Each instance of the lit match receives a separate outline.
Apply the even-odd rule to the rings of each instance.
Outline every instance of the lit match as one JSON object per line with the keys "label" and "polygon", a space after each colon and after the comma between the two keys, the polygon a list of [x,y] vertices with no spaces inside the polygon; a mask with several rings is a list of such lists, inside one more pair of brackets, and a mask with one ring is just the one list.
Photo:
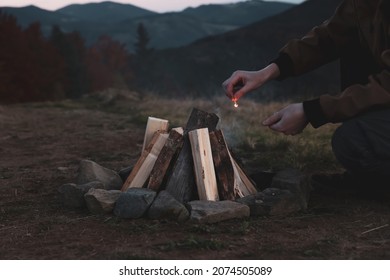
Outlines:
{"label": "lit match", "polygon": [[231,101],[232,101],[235,108],[237,108],[238,107],[237,98],[232,98]]}

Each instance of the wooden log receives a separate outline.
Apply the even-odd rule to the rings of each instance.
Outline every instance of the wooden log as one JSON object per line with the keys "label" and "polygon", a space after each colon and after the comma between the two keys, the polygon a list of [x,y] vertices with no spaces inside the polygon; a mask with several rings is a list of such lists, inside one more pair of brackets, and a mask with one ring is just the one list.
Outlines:
{"label": "wooden log", "polygon": [[193,109],[188,120],[185,129],[186,134],[189,131],[202,128],[206,128],[206,127],[210,130],[208,131],[213,131],[215,130],[219,120],[219,118],[216,114],[212,113],[208,113],[204,111],[200,110],[196,108],[193,108]]}
{"label": "wooden log", "polygon": [[213,159],[215,170],[218,186],[218,193],[221,200],[233,200],[236,198],[236,194],[234,182],[235,179],[233,166],[232,162],[230,158],[228,147],[223,134],[222,130],[218,130],[210,132],[210,140]]}
{"label": "wooden log", "polygon": [[184,134],[184,129],[181,127],[177,127],[170,129],[173,130],[177,132],[182,135]]}
{"label": "wooden log", "polygon": [[182,203],[197,199],[195,180],[193,172],[193,166],[191,150],[191,146],[188,137],[188,133],[183,136],[183,145],[175,161],[170,175],[167,181],[165,189],[177,200]]}
{"label": "wooden log", "polygon": [[146,182],[150,175],[152,169],[162,148],[163,148],[168,137],[168,133],[162,133],[159,131],[157,131],[150,142],[149,146],[144,151],[141,155],[121,189],[121,191],[125,191],[129,188],[142,188]]}
{"label": "wooden log", "polygon": [[201,128],[189,132],[189,138],[191,145],[193,159],[194,165],[195,179],[197,187],[199,198],[201,200],[217,201],[219,200],[217,184],[214,167],[208,128]]}
{"label": "wooden log", "polygon": [[246,174],[237,162],[232,156],[230,152],[229,153],[232,163],[234,172],[234,176],[235,180],[234,181],[234,185],[235,191],[239,197],[244,197],[248,195],[257,193],[257,188],[256,190],[255,185]]}
{"label": "wooden log", "polygon": [[243,181],[246,188],[246,191],[242,190],[242,192],[246,195],[254,194],[257,193],[256,185],[249,177],[241,166],[235,161],[234,163],[238,171],[240,177],[242,181]]}
{"label": "wooden log", "polygon": [[197,199],[196,187],[193,166],[193,162],[190,142],[188,138],[188,131],[195,129],[203,128],[207,127],[211,131],[215,131],[219,118],[215,114],[211,114],[197,109],[193,109],[185,127],[183,138],[183,145],[176,160],[166,186],[166,190],[177,200],[182,203]]}
{"label": "wooden log", "polygon": [[180,132],[176,132],[181,130],[172,129],[169,134],[168,138],[164,146],[158,156],[150,175],[149,183],[148,184],[148,188],[157,191],[160,189],[163,184],[164,178],[168,178],[166,177],[169,176],[169,168],[173,160],[177,154],[177,152],[181,147],[183,143],[183,136]]}
{"label": "wooden log", "polygon": [[152,117],[148,117],[147,125],[145,131],[142,152],[147,148],[153,136],[157,131],[166,132],[168,131],[169,124],[168,120]]}

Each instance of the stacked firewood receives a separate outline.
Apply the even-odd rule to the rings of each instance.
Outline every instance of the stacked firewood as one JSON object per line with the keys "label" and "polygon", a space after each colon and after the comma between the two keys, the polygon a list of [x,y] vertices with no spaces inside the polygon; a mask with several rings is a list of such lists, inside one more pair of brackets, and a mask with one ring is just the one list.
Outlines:
{"label": "stacked firewood", "polygon": [[225,200],[232,200],[252,194],[257,192],[254,182],[249,178],[232,154],[226,142],[223,132],[217,126],[219,119],[217,115],[193,108],[185,128],[179,127],[170,129],[168,120],[152,117],[148,118],[141,155],[121,189],[125,191],[130,188],[147,188],[157,191],[166,190],[180,202],[186,202],[194,200],[208,200],[212,201]]}

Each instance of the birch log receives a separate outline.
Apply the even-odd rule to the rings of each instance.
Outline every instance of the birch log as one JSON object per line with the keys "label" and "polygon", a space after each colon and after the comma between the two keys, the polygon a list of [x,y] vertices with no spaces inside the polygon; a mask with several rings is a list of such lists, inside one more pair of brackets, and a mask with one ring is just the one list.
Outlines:
{"label": "birch log", "polygon": [[217,184],[214,166],[213,161],[210,141],[208,128],[203,128],[199,129],[193,130],[188,133],[190,141],[194,165],[195,179],[197,187],[199,198],[201,200],[217,201],[219,200]]}

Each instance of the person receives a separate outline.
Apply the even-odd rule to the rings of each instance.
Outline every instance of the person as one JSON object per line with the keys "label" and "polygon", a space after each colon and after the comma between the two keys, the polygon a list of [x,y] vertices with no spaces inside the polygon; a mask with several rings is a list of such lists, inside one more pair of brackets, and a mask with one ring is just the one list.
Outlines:
{"label": "person", "polygon": [[[384,185],[380,182],[390,182],[390,41],[390,0],[343,0],[330,18],[312,29],[302,38],[289,41],[279,52],[279,56],[262,69],[255,71],[235,71],[222,85],[228,98],[235,102],[251,91],[274,79],[281,80],[303,74],[336,59],[340,59],[341,89],[339,94],[325,94],[313,99],[291,104],[279,110],[264,120],[262,124],[275,131],[290,135],[300,134],[310,124],[316,129],[327,123],[340,123],[332,137],[332,148],[336,158],[346,170],[349,176],[366,185]],[[242,86],[237,91],[237,86]]]}

